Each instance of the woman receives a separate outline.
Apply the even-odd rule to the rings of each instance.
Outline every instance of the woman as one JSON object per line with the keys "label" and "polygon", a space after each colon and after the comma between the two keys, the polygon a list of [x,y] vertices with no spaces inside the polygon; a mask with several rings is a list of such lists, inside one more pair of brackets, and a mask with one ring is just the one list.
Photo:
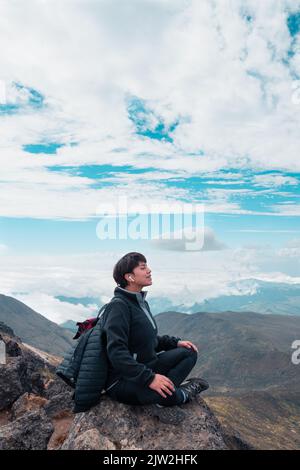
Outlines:
{"label": "woman", "polygon": [[202,379],[198,378],[190,379],[182,383],[194,366],[197,360],[197,347],[191,342],[170,335],[158,336],[156,322],[145,299],[147,292],[143,288],[152,284],[151,271],[144,256],[136,252],[131,252],[122,257],[115,265],[113,275],[114,279],[118,285],[114,291],[115,299],[107,307],[105,313],[105,322],[103,328],[106,334],[109,368],[106,392],[111,398],[123,403],[133,405],[153,405],[152,410],[162,421],[176,423],[184,419],[184,412],[176,406],[190,401],[199,393],[209,387],[208,383]]}

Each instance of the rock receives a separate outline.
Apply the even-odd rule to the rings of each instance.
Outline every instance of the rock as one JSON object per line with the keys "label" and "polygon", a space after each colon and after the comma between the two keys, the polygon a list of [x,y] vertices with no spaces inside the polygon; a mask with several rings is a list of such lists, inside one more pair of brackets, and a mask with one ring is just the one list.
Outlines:
{"label": "rock", "polygon": [[74,391],[71,387],[66,384],[60,378],[56,377],[56,378],[49,381],[46,386],[45,392],[45,396],[48,400],[48,402],[45,406],[45,411],[49,416],[54,417],[59,413],[63,411],[72,411],[74,406],[74,402],[72,398]]}
{"label": "rock", "polygon": [[48,381],[45,387],[45,394],[46,398],[51,399],[55,396],[56,396],[63,393],[68,393],[72,395],[74,391],[71,387],[66,384],[63,380],[56,376],[55,378]]}
{"label": "rock", "polygon": [[[0,333],[4,333],[6,335],[13,337],[15,337],[14,331],[11,329],[13,328],[11,328],[1,321],[0,322]],[[1,338],[1,334],[0,336]]]}
{"label": "rock", "polygon": [[21,416],[30,411],[36,410],[40,410],[48,401],[48,400],[42,397],[32,394],[26,393],[19,397],[18,399],[13,405],[11,409],[11,418],[12,420],[17,419]]}
{"label": "rock", "polygon": [[45,387],[44,384],[44,380],[40,372],[33,372],[30,377],[30,382],[32,392],[36,394],[44,395],[44,391]]}
{"label": "rock", "polygon": [[10,406],[18,397],[24,393],[26,384],[26,370],[27,372],[26,364],[22,357],[14,357],[9,360],[6,364],[0,364],[0,375],[1,379],[0,384],[0,410],[3,410]]}
{"label": "rock", "polygon": [[50,401],[49,399],[45,405],[45,410],[48,416],[53,417],[55,417],[59,412],[67,410],[72,411],[74,406],[74,402],[72,400],[72,392],[63,392],[59,394],[52,397]]}
{"label": "rock", "polygon": [[0,427],[4,425],[9,424],[11,416],[11,414],[10,410],[2,410],[4,411],[0,411]]}
{"label": "rock", "polygon": [[6,352],[7,356],[12,357],[22,356],[22,351],[20,347],[16,341],[8,340],[6,343]]}
{"label": "rock", "polygon": [[54,428],[50,420],[47,416],[44,410],[41,409],[27,412],[11,423],[4,426],[0,427],[0,450],[42,450],[47,449],[47,444],[54,429]]}
{"label": "rock", "polygon": [[74,441],[72,447],[73,450],[93,450],[97,449],[110,450],[116,450],[116,447],[113,442],[106,437],[101,435],[98,429],[92,428],[80,434]]}
{"label": "rock", "polygon": [[55,417],[51,418],[52,422],[54,426],[54,431],[48,443],[47,450],[55,450],[59,449],[67,437],[71,426],[74,419],[74,415],[72,412],[65,410],[67,411],[62,411],[56,414]]}
{"label": "rock", "polygon": [[[113,400],[105,394],[101,400],[100,404],[92,408],[87,412],[76,414],[68,435],[61,447],[62,450],[87,448],[82,446],[88,445],[93,449],[107,449],[108,441],[118,449],[126,450],[133,449],[163,449],[172,450],[229,449],[224,441],[219,423],[202,398],[198,396],[196,400],[181,406],[186,414],[186,419],[176,426],[164,424],[156,417],[151,415],[151,406],[136,406],[126,405]],[[87,445],[87,436],[92,436],[91,442]],[[86,434],[88,430],[92,434]]]}
{"label": "rock", "polygon": [[6,344],[6,364],[0,364],[0,437],[1,441],[0,449],[46,449],[51,440],[51,448],[55,449],[61,445],[67,436],[71,424],[74,418],[72,397],[74,391],[55,375],[55,370],[58,360],[52,356],[27,345],[21,342],[6,325],[0,324],[1,338]]}
{"label": "rock", "polygon": [[45,382],[54,375],[55,367],[51,362],[47,361],[35,351],[33,351],[20,342],[19,338],[13,336],[13,331],[8,327],[2,323],[1,328],[1,340],[6,344],[6,353],[7,357],[6,364],[0,364],[0,411],[5,409],[10,406],[22,395],[27,392],[39,395],[45,395]]}

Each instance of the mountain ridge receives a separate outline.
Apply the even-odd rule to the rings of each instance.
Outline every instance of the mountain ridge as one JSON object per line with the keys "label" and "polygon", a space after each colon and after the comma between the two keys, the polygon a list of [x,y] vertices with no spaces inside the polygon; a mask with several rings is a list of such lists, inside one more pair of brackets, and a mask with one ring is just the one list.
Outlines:
{"label": "mountain ridge", "polygon": [[35,311],[25,304],[13,297],[0,294],[0,320],[14,330],[15,334],[21,338],[25,342],[44,351],[58,355],[63,355],[69,349],[72,344],[72,333],[49,320],[41,314]]}

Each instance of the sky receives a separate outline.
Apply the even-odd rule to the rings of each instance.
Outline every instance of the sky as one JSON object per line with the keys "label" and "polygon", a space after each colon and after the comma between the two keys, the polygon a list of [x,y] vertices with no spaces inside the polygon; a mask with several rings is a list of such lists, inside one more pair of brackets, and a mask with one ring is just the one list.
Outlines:
{"label": "sky", "polygon": [[[115,284],[112,275],[113,265],[128,251],[143,252],[152,271],[153,285],[148,289],[148,298],[166,296],[174,302],[193,301],[235,293],[234,286],[246,279],[295,284],[300,283],[300,160],[298,156],[300,145],[300,2],[293,0],[222,0],[218,1],[168,0],[26,0],[1,0],[0,8],[0,293],[14,296],[55,322],[84,319],[97,309],[97,301],[106,302],[112,297]],[[202,240],[201,247],[189,251],[180,228],[181,240],[155,239],[148,230],[158,214],[172,214],[201,207],[201,216],[198,221],[187,220],[187,226],[196,230]],[[122,239],[116,229],[106,238],[100,237],[104,211],[111,228],[132,227]],[[92,302],[73,301],[90,297]],[[124,219],[124,200],[128,217]]]}

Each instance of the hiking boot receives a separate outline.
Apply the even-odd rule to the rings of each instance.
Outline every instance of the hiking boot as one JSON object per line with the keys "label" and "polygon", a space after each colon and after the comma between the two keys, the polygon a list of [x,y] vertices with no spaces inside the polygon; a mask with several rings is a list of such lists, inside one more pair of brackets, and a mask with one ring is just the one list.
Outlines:
{"label": "hiking boot", "polygon": [[152,415],[158,417],[160,421],[166,424],[172,424],[176,425],[183,421],[186,416],[186,413],[177,406],[176,405],[172,406],[164,406],[156,404],[152,404],[151,407]]}
{"label": "hiking boot", "polygon": [[192,378],[185,380],[180,386],[180,388],[184,391],[187,396],[189,401],[193,400],[197,395],[206,390],[210,387],[209,386],[208,382],[201,378],[196,377],[192,377]]}

